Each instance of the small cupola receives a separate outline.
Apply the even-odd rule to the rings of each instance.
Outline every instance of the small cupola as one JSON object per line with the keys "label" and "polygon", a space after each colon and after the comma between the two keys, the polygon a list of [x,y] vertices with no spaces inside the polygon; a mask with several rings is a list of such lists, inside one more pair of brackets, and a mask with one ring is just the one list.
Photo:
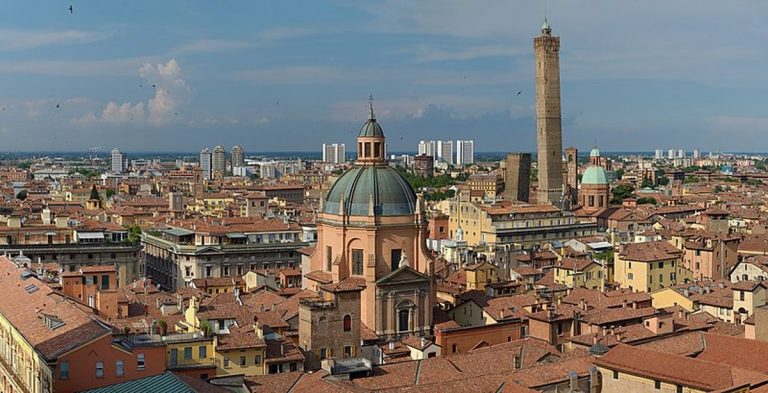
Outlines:
{"label": "small cupola", "polygon": [[358,163],[369,164],[382,163],[386,161],[386,155],[385,138],[381,126],[377,123],[373,106],[373,95],[369,99],[369,114],[368,119],[362,126],[357,139],[357,144]]}

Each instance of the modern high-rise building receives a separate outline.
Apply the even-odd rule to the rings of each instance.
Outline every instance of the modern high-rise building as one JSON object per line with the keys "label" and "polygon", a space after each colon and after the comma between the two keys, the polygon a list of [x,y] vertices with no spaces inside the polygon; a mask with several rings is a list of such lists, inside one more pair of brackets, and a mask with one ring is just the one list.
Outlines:
{"label": "modern high-rise building", "polygon": [[450,141],[446,141],[438,140],[437,143],[437,155],[436,159],[441,162],[448,163],[446,164],[452,165],[454,164],[453,151],[453,141],[449,140]]}
{"label": "modern high-rise building", "polygon": [[669,149],[667,158],[671,160],[675,158],[675,149]]}
{"label": "modern high-rise building", "polygon": [[204,148],[200,153],[200,167],[202,170],[204,180],[212,180],[212,154],[208,148]]}
{"label": "modern high-rise building", "polygon": [[469,165],[474,163],[474,140],[456,140],[456,165]]}
{"label": "modern high-rise building", "polygon": [[114,173],[124,173],[127,169],[128,165],[128,160],[126,155],[122,153],[116,148],[111,151],[111,171]]}
{"label": "modern high-rise building", "polygon": [[545,19],[539,36],[534,38],[534,47],[536,63],[536,98],[537,132],[538,188],[537,203],[542,204],[549,204],[560,205],[563,194],[562,134],[559,60],[560,38],[552,35],[552,29]]}
{"label": "modern high-rise building", "polygon": [[418,155],[426,155],[431,157],[436,158],[437,152],[436,154],[437,149],[435,141],[427,141],[423,140],[419,142],[418,149]]}
{"label": "modern high-rise building", "polygon": [[231,160],[233,169],[236,167],[240,167],[244,166],[244,149],[239,145],[234,145],[231,150]]}
{"label": "modern high-rise building", "polygon": [[531,173],[531,153],[511,153],[506,156],[505,162],[504,179],[505,186],[503,195],[506,199],[525,202],[529,202],[530,179]]}
{"label": "modern high-rise building", "polygon": [[701,158],[701,154],[699,149],[698,148],[694,148],[692,152],[693,159],[697,159]]}
{"label": "modern high-rise building", "polygon": [[212,178],[221,178],[225,176],[226,172],[226,150],[223,146],[219,145],[214,147],[212,155]]}
{"label": "modern high-rise building", "polygon": [[679,149],[678,151],[677,158],[685,158],[686,154],[684,149]]}
{"label": "modern high-rise building", "polygon": [[661,149],[656,149],[655,152],[655,159],[659,160],[662,159],[663,159],[663,150]]}
{"label": "modern high-rise building", "polygon": [[345,144],[332,143],[334,144],[322,144],[323,152],[323,162],[335,164],[339,164],[346,161],[346,157]]}

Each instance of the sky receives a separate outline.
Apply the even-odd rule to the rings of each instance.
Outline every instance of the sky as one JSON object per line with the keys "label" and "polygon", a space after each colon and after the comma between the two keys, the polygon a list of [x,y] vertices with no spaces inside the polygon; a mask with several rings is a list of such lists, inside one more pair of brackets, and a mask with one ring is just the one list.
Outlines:
{"label": "sky", "polygon": [[[0,15],[0,151],[84,151],[91,147],[129,151],[198,151],[204,147],[241,145],[250,153],[273,151],[319,151],[322,143],[346,143],[352,151],[358,129],[367,116],[368,96],[374,95],[377,117],[387,137],[388,151],[415,151],[420,139],[474,139],[476,152],[535,151],[535,101],[532,38],[538,34],[546,9],[542,0],[306,0],[259,1],[145,0],[5,0]],[[561,72],[564,145],[586,150],[597,144],[603,151],[647,151],[659,148],[699,148],[703,151],[768,152],[768,4],[765,0],[654,0],[632,1],[598,0],[548,0],[546,10],[555,35],[561,36]]]}

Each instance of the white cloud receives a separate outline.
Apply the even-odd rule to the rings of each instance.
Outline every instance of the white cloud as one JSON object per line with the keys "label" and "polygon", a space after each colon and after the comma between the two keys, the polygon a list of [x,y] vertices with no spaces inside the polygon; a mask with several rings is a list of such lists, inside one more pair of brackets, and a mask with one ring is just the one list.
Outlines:
{"label": "white cloud", "polygon": [[4,29],[0,29],[0,50],[4,51],[29,49],[53,45],[62,45],[85,44],[105,40],[113,34],[105,32],[73,30],[55,31],[31,31]]}
{"label": "white cloud", "polygon": [[110,101],[98,115],[93,112],[87,113],[80,118],[73,120],[78,124],[84,125],[98,123],[111,123],[142,122],[146,120],[149,124],[156,126],[162,126],[172,121],[178,114],[179,109],[188,92],[188,88],[185,81],[181,77],[181,68],[174,58],[165,63],[154,64],[144,63],[138,70],[139,76],[145,80],[147,85],[153,89],[155,95],[146,102],[140,102],[133,104],[129,102],[121,103]]}

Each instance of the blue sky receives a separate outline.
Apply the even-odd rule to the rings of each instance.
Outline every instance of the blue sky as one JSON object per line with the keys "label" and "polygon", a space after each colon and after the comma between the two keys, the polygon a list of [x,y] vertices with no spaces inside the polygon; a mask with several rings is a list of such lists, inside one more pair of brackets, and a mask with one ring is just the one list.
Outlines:
{"label": "blue sky", "polygon": [[[535,144],[532,38],[537,34],[543,18],[544,2],[531,0],[227,1],[116,1],[72,0],[74,15],[68,12],[69,1],[5,0],[0,18],[0,150],[86,150],[90,145],[132,151],[196,151],[205,146],[242,144],[248,152],[318,150],[323,142],[354,144],[354,136],[365,117],[368,94],[374,93],[378,115],[392,151],[415,150],[419,139],[475,139],[477,151],[533,151]],[[561,36],[564,144],[588,149],[596,142],[605,151],[630,151],[675,148],[734,151],[768,151],[768,45],[768,1],[677,0],[673,1],[549,0],[549,18],[555,34]]]}

